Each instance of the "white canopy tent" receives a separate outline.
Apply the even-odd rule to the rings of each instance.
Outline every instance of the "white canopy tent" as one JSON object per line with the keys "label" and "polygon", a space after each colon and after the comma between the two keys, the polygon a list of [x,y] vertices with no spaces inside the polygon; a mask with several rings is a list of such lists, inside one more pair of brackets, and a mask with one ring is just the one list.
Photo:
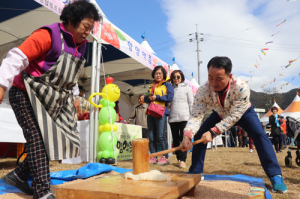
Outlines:
{"label": "white canopy tent", "polygon": [[149,44],[145,38],[144,38],[143,42],[141,43],[141,47],[142,46],[147,50],[153,54],[156,54]]}
{"label": "white canopy tent", "polygon": [[192,77],[191,81],[192,85],[193,83],[198,89],[200,86],[194,77]]}
{"label": "white canopy tent", "polygon": [[[151,72],[156,65],[160,64],[168,71],[170,70],[167,64],[161,60],[154,54],[138,43],[109,21],[105,17],[98,5],[99,12],[103,17],[98,25],[93,31],[94,38],[90,35],[88,38],[89,41],[93,41],[93,45],[89,44],[86,52],[87,62],[87,66],[79,81],[91,93],[100,92],[100,85],[104,85],[104,77],[100,78],[100,74],[104,74],[104,69],[106,74],[113,76],[115,84],[119,86],[123,94],[121,97],[125,103],[130,104],[130,110],[137,96],[148,90],[148,85],[152,79]],[[61,1],[53,2],[52,7],[43,0],[42,7],[33,0],[17,0],[13,2],[1,2],[0,7],[15,10],[21,9],[25,7],[29,9],[23,9],[22,13],[16,13],[6,18],[2,16],[0,19],[0,61],[5,58],[7,53],[11,48],[19,46],[33,31],[44,25],[51,24],[59,21],[59,9],[62,10],[64,3]],[[98,127],[98,109],[91,109],[90,132],[97,132],[95,133],[90,133],[90,145],[92,150],[90,152],[90,162],[96,162],[96,147]],[[187,79],[186,81],[192,88],[195,94],[196,89]],[[99,102],[99,98],[95,98],[95,103]],[[99,64],[104,62],[104,68]],[[95,0],[89,1],[96,4]],[[107,32],[110,30],[114,30],[114,32]],[[108,39],[113,37],[113,41]],[[133,79],[133,83],[128,81]],[[148,43],[147,41],[148,46],[152,49]]]}
{"label": "white canopy tent", "polygon": [[288,117],[286,116],[292,117],[296,119],[300,118],[300,98],[297,93],[294,99],[290,105],[281,113],[284,117]]}
{"label": "white canopy tent", "polygon": [[277,107],[278,109],[278,115],[282,113],[283,111],[275,101],[274,104],[271,106],[269,111],[262,117],[261,117],[260,121],[266,123],[270,122],[269,121],[269,116],[273,115],[272,114],[271,109],[273,107]]}
{"label": "white canopy tent", "polygon": [[176,63],[174,62],[172,66],[171,67],[173,71],[176,70],[180,70],[180,69]]}

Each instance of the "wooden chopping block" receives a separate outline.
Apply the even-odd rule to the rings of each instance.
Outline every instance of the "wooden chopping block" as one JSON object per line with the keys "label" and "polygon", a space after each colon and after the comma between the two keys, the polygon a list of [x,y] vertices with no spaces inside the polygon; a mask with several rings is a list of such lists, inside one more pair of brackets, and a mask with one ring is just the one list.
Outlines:
{"label": "wooden chopping block", "polygon": [[201,181],[201,174],[170,173],[163,173],[167,175],[167,181],[158,182],[152,181],[136,181],[129,179],[125,179],[123,174],[91,180],[81,182],[72,184],[64,184],[57,187],[56,192],[56,198],[59,199],[172,199],[179,198],[184,195],[189,195],[194,193],[195,186]]}

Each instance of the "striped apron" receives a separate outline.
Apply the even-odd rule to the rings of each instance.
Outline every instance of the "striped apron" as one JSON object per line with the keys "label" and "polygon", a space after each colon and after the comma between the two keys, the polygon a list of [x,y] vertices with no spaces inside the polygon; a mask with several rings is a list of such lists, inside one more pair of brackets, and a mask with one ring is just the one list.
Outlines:
{"label": "striped apron", "polygon": [[61,46],[62,44],[61,54],[55,64],[47,71],[40,76],[36,77],[30,75],[24,70],[22,74],[27,92],[37,119],[41,133],[43,138],[44,144],[49,160],[57,160],[73,158],[80,155],[80,140],[77,128],[77,124],[75,120],[76,110],[73,104],[73,97],[72,90],[84,68],[85,60],[83,57],[80,59],[68,53],[64,52],[64,40],[61,32]]}

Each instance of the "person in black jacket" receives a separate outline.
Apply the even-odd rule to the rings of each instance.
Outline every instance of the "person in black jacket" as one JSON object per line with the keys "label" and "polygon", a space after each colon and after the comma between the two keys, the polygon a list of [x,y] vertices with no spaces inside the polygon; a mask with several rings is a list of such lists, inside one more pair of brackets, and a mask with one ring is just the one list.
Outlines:
{"label": "person in black jacket", "polygon": [[271,126],[271,134],[273,138],[273,142],[276,152],[279,153],[279,151],[282,152],[281,147],[282,149],[282,142],[280,134],[281,134],[280,124],[282,124],[282,121],[277,114],[278,110],[278,108],[276,107],[272,107],[271,110],[272,114],[273,113],[269,118],[269,122]]}

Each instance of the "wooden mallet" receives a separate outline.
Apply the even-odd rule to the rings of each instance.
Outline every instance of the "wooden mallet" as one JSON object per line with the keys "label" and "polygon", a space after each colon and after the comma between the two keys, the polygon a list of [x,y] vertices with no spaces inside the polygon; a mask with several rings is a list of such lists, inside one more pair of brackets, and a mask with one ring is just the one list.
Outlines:
{"label": "wooden mallet", "polygon": [[[181,145],[177,147],[155,153],[149,154],[149,143],[148,139],[144,138],[137,138],[132,141],[132,147],[133,167],[133,174],[135,175],[146,172],[149,172],[149,158],[163,155],[169,153],[174,152],[183,148]],[[193,142],[192,141],[192,145],[195,145],[203,142],[205,139],[202,138]]]}

